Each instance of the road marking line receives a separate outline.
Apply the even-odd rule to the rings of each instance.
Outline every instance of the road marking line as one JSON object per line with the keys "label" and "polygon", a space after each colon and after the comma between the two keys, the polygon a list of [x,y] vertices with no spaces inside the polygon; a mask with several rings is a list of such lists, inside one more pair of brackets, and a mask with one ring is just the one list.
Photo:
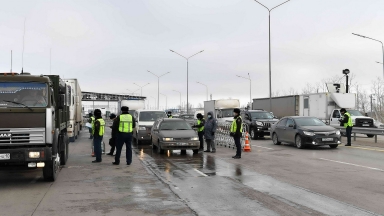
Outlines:
{"label": "road marking line", "polygon": [[266,148],[264,149],[274,150],[274,149],[266,147],[256,145],[252,145],[253,147]]}
{"label": "road marking line", "polygon": [[354,166],[359,167],[365,168],[373,170],[375,170],[379,171],[384,172],[384,170],[382,169],[371,167],[360,165],[350,163],[339,161],[332,160],[323,158],[319,158],[319,159],[332,162],[343,164]]}
{"label": "road marking line", "polygon": [[193,170],[195,171],[201,175],[205,177],[209,176],[200,171],[196,169]]}
{"label": "road marking line", "polygon": [[384,150],[375,149],[369,148],[360,147],[346,146],[346,147],[359,149],[368,150],[382,152],[384,152]]}

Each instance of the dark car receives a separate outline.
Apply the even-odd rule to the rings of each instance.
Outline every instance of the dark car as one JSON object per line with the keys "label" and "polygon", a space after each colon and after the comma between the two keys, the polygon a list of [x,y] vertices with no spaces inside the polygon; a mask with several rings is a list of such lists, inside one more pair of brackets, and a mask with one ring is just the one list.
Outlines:
{"label": "dark car", "polygon": [[190,124],[186,121],[182,119],[172,118],[164,118],[156,121],[153,126],[151,132],[151,137],[152,145],[154,149],[156,148],[158,153],[164,153],[164,150],[182,150],[182,153],[192,149],[194,154],[197,154],[199,149],[200,145],[199,139],[196,132],[192,128]]}
{"label": "dark car", "polygon": [[272,139],[274,144],[277,145],[281,144],[281,142],[291,143],[296,145],[296,147],[301,149],[308,145],[317,146],[328,145],[332,148],[337,148],[340,143],[341,145],[341,136],[340,131],[331,126],[327,125],[319,119],[314,117],[306,117],[292,116],[283,118],[278,122],[272,126]]}
{"label": "dark car", "polygon": [[270,112],[263,110],[245,110],[241,112],[241,114],[242,118],[247,127],[246,129],[249,133],[251,138],[254,139],[261,138],[265,136],[266,135],[270,135],[270,129],[272,125],[278,121]]}

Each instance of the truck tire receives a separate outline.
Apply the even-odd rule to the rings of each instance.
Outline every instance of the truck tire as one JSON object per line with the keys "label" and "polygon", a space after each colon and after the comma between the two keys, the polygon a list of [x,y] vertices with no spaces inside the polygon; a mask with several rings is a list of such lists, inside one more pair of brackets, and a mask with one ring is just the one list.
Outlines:
{"label": "truck tire", "polygon": [[62,139],[61,138],[61,142],[60,145],[64,145],[64,149],[60,151],[60,165],[66,165],[66,164],[68,157],[69,146],[68,144],[69,140],[67,135],[64,135]]}
{"label": "truck tire", "polygon": [[367,134],[366,133],[367,137],[371,138],[375,136],[372,134]]}
{"label": "truck tire", "polygon": [[47,162],[45,162],[45,165],[43,169],[43,176],[45,181],[50,181],[52,182],[56,180],[59,170],[60,162],[60,158],[59,154],[56,154],[56,157],[52,157],[52,160]]}

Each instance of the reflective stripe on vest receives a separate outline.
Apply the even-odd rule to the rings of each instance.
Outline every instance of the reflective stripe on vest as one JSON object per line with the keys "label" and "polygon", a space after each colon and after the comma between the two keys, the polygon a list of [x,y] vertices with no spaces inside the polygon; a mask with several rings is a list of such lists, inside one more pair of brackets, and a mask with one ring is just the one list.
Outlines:
{"label": "reflective stripe on vest", "polygon": [[[240,118],[241,120],[241,116],[238,116],[232,123],[230,132],[235,133],[237,130],[237,126],[236,121]],[[243,126],[241,122],[241,125],[240,132],[244,131],[243,130]]]}
{"label": "reflective stripe on vest", "polygon": [[[204,126],[200,127],[202,128],[198,128],[198,132],[202,132],[204,130]],[[201,124],[201,120],[198,119],[197,121],[197,125],[200,125]]]}
{"label": "reflective stripe on vest", "polygon": [[133,120],[131,115],[129,114],[123,114],[119,116],[120,121],[119,126],[119,132],[127,133],[131,133],[133,131],[132,126],[132,120]]}
{"label": "reflective stripe on vest", "polygon": [[344,114],[348,116],[348,122],[346,123],[344,123],[344,127],[347,128],[349,125],[349,127],[353,127],[353,123],[351,117],[351,115],[347,112]]}
{"label": "reflective stripe on vest", "polygon": [[[105,121],[102,119],[98,119],[94,121],[97,122],[97,121],[100,122],[99,136],[103,136],[105,131]],[[95,130],[95,124],[93,124],[92,127],[92,134],[94,134]]]}

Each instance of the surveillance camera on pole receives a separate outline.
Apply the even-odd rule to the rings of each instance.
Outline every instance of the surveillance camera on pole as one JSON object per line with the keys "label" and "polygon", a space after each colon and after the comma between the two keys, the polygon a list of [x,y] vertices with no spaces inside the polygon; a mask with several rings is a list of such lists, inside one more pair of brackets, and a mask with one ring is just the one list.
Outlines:
{"label": "surveillance camera on pole", "polygon": [[349,91],[348,76],[349,72],[350,73],[349,69],[345,69],[341,72],[346,76],[346,93],[350,92]]}

